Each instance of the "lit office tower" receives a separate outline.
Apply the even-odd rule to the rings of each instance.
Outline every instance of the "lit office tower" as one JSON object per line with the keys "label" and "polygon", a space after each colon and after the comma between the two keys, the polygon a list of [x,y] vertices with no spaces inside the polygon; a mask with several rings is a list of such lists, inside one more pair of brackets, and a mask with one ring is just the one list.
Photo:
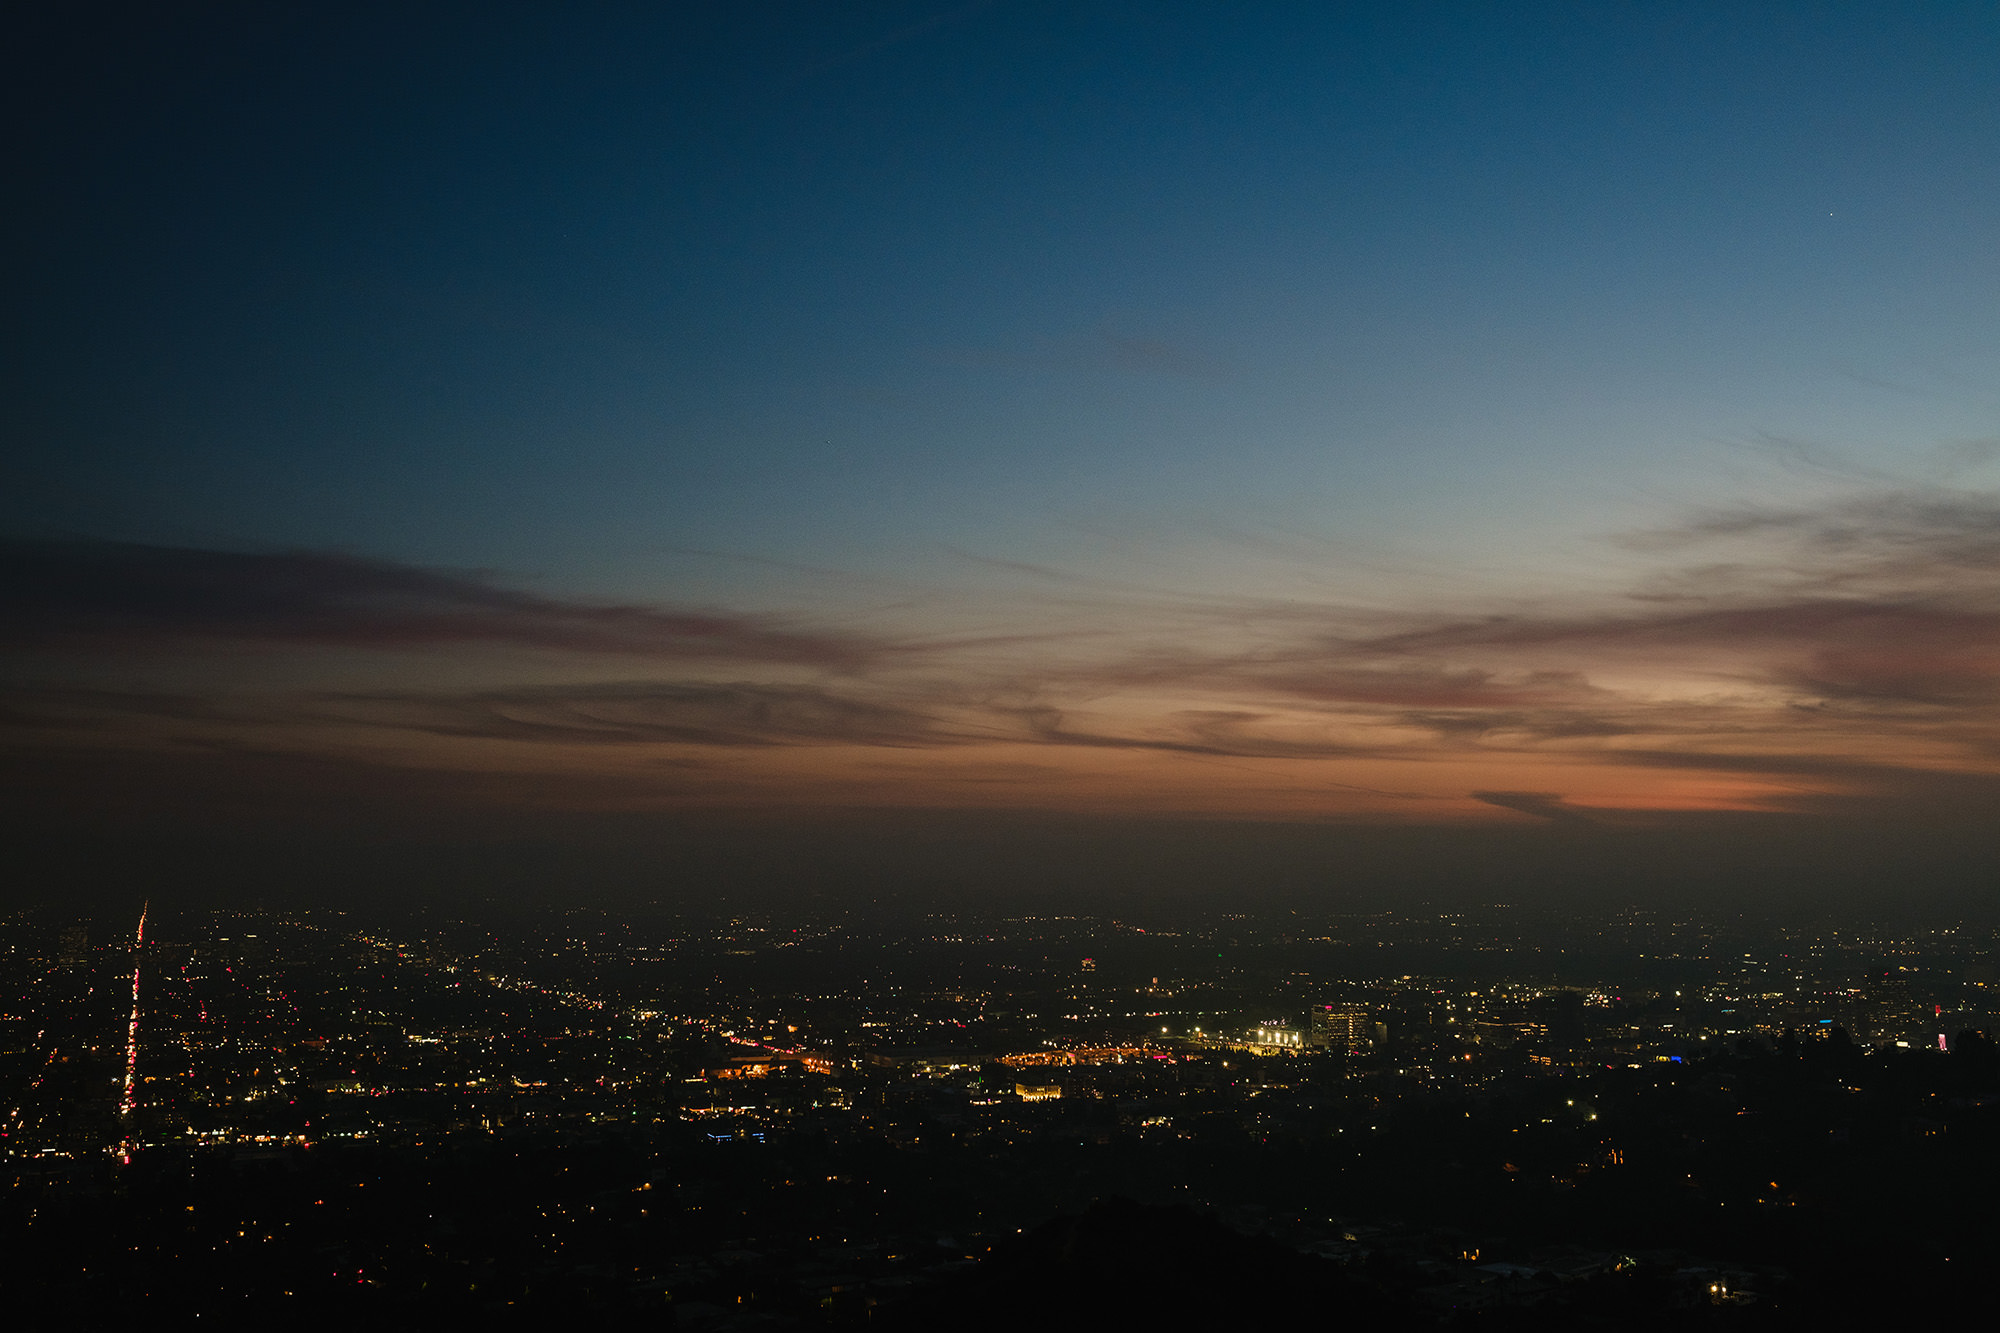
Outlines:
{"label": "lit office tower", "polygon": [[1864,1031],[1878,1040],[1891,1040],[1905,1034],[1904,1030],[1919,1016],[1910,991],[1908,972],[1899,967],[1871,978],[1865,989],[1865,997],[1868,1002],[1863,1019]]}
{"label": "lit office tower", "polygon": [[1310,1008],[1310,1044],[1315,1047],[1361,1055],[1372,1049],[1375,1031],[1366,1009],[1357,1006],[1317,1005]]}

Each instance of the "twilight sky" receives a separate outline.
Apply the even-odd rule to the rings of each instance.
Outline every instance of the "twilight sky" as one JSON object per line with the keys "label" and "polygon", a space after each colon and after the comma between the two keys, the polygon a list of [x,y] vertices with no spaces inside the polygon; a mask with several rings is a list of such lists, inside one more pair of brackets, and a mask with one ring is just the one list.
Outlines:
{"label": "twilight sky", "polygon": [[1841,818],[2000,817],[2000,21],[1991,4],[1126,4],[1055,4],[43,6],[5,45],[10,181],[0,497],[0,739],[20,789],[85,822],[140,808],[262,819],[358,790],[407,807],[514,811],[931,810],[1562,826],[1732,813]]}

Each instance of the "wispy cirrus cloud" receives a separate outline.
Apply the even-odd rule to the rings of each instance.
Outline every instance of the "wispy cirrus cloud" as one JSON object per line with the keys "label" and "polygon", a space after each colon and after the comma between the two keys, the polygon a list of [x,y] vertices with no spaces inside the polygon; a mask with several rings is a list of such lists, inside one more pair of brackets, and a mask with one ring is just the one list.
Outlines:
{"label": "wispy cirrus cloud", "polygon": [[[1563,654],[1582,659],[1651,656],[1685,662],[1709,661],[1718,671],[1749,672],[1803,694],[1836,698],[1978,703],[1992,699],[2000,672],[2000,608],[1991,610],[1942,598],[1926,601],[1853,597],[1782,601],[1696,610],[1582,617],[1507,617],[1431,625],[1355,646],[1358,651],[1424,657],[1486,653],[1500,655]],[[1480,680],[1459,702],[1477,703],[1476,693],[1494,686]]]}

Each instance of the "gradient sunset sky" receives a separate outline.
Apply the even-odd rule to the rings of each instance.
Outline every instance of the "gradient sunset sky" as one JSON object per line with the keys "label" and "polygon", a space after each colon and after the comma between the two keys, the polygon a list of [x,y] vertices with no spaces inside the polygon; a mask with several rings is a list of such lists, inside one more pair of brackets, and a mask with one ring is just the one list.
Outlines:
{"label": "gradient sunset sky", "polygon": [[413,805],[518,811],[983,810],[1275,820],[1576,825],[1728,812],[1833,819],[2000,815],[2000,21],[1992,4],[1124,4],[43,5],[6,44],[10,160],[0,564],[8,766],[73,818],[186,799],[254,818],[356,787]]}

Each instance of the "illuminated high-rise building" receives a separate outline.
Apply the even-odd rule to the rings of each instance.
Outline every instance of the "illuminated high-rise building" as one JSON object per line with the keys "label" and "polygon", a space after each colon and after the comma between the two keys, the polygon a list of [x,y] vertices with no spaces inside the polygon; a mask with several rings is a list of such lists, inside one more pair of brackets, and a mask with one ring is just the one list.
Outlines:
{"label": "illuminated high-rise building", "polygon": [[1316,1005],[1310,1008],[1309,1031],[1310,1044],[1318,1048],[1358,1054],[1371,1050],[1374,1044],[1376,1027],[1371,1021],[1367,1009],[1358,1006]]}

